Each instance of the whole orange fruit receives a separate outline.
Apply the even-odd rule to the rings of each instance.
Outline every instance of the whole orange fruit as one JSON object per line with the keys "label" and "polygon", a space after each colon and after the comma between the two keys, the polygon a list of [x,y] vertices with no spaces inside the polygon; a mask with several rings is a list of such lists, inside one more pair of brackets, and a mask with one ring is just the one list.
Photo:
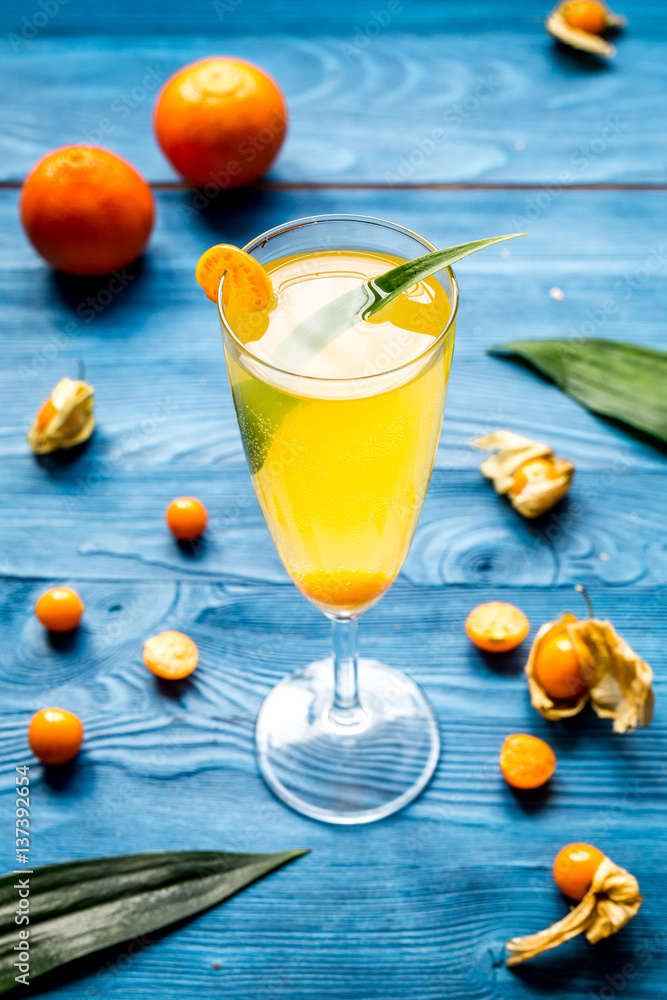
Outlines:
{"label": "whole orange fruit", "polygon": [[23,225],[35,249],[56,269],[78,275],[104,274],[129,264],[143,251],[151,232],[154,216],[153,198],[147,183],[129,162],[106,149],[88,146],[67,146],[52,151],[37,163],[24,182],[20,208]]}
{"label": "whole orange fruit", "polygon": [[168,80],[158,96],[154,117],[154,127],[159,144],[174,168],[194,186],[218,190],[250,184],[265,173],[275,158],[283,142],[287,124],[287,110],[285,100],[275,81],[263,70],[249,62],[223,57],[214,57],[195,62],[184,67]]}

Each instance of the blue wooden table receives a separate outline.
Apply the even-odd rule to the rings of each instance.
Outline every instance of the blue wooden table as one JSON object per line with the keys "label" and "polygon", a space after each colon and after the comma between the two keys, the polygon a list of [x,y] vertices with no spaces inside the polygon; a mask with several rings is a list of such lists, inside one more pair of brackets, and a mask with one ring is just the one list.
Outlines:
{"label": "blue wooden table", "polygon": [[[613,65],[603,66],[554,46],[543,32],[548,3],[351,0],[343,4],[294,0],[35,2],[22,0],[0,11],[0,290],[2,294],[0,580],[3,840],[9,846],[15,765],[31,763],[34,864],[134,851],[199,847],[257,852],[310,846],[312,854],[138,951],[117,948],[36,982],[30,992],[64,997],[362,1000],[667,997],[665,823],[667,813],[665,457],[655,446],[591,415],[527,370],[484,354],[501,340],[590,335],[665,347],[665,246],[667,24],[660,0],[627,3],[630,24]],[[327,652],[328,625],[297,593],[280,565],[254,500],[233,414],[216,317],[192,279],[196,258],[213,241],[243,242],[281,221],[324,212],[353,212],[393,219],[442,246],[519,228],[532,236],[460,263],[462,305],[450,396],[434,475],[414,545],[397,584],[361,625],[361,649],[408,671],[425,689],[438,712],[443,748],[435,778],[421,799],[392,819],[365,828],[333,828],[303,819],[276,802],[256,773],[252,728],[262,698],[285,673]],[[154,185],[158,220],[149,250],[122,292],[90,321],[80,307],[106,284],[54,276],[31,248],[16,219],[20,182],[37,157],[56,145],[99,140],[133,161]],[[657,717],[650,729],[619,737],[589,712],[558,726],[541,720],[528,703],[521,652],[494,659],[472,649],[463,632],[464,617],[480,601],[503,598],[521,606],[535,628],[567,609],[583,614],[573,583],[587,584],[599,616],[609,618],[656,673]],[[291,113],[290,136],[270,176],[255,190],[222,195],[199,212],[151,138],[150,117],[157,88],[178,66],[213,52],[241,56],[268,68],[286,91]],[[501,964],[504,938],[538,929],[567,912],[549,872],[555,852],[572,839],[593,842],[637,876],[647,898],[637,918],[618,936],[593,948],[580,939],[511,973]],[[542,522],[524,522],[482,481],[469,440],[499,426],[547,441],[578,467],[570,498]],[[32,457],[24,436],[36,408],[61,375],[76,375],[78,358],[96,389],[98,428],[89,447],[73,461]],[[49,774],[28,753],[25,728],[33,711],[50,703],[71,708],[85,721],[86,747],[71,767]],[[558,772],[543,795],[515,796],[501,779],[496,758],[505,734],[526,730],[549,739],[559,758]],[[144,638],[169,627],[189,632],[201,648],[201,665],[189,683],[161,684],[141,664]],[[50,641],[31,613],[37,594],[61,581],[75,585],[87,605],[84,625],[70,640]],[[212,515],[204,545],[193,554],[179,549],[165,530],[162,511],[173,496],[199,495]]]}

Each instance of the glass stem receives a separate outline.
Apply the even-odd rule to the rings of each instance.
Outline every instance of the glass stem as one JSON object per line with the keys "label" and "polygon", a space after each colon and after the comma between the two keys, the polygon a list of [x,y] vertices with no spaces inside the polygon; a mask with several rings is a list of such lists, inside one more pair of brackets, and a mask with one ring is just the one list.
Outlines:
{"label": "glass stem", "polygon": [[332,618],[332,627],[334,678],[334,698],[330,716],[333,722],[343,725],[350,725],[358,722],[362,710],[359,699],[357,673],[357,620],[353,618]]}

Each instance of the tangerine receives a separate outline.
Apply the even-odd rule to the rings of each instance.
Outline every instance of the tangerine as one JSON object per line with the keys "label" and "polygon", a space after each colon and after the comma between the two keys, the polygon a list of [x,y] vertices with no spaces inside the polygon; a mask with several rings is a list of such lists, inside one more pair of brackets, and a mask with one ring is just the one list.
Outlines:
{"label": "tangerine", "polygon": [[29,239],[37,251],[56,269],[78,275],[99,275],[125,267],[141,254],[148,240],[154,220],[154,203],[148,184],[129,162],[106,149],[87,146],[65,146],[50,152],[35,165],[23,184],[20,209],[22,221]]}
{"label": "tangerine", "polygon": [[248,185],[262,176],[276,157],[285,137],[287,122],[287,110],[285,100],[277,84],[264,70],[246,61],[223,57],[214,57],[197,61],[183,67],[166,82],[158,96],[154,116],[154,128],[159,145],[174,168],[194,186],[220,189]]}

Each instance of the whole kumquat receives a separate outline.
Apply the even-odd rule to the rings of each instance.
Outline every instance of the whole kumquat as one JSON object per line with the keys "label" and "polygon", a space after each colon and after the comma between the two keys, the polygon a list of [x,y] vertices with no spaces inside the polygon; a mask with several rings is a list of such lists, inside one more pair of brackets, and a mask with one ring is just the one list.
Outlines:
{"label": "whole kumquat", "polygon": [[199,259],[196,270],[196,279],[210,300],[217,301],[220,282],[226,271],[225,289],[229,280],[229,288],[240,306],[249,312],[264,309],[268,304],[274,292],[269,276],[259,262],[244,251],[232,245],[219,244],[208,249]]}
{"label": "whole kumquat", "polygon": [[510,492],[513,497],[517,497],[525,488],[530,483],[542,483],[555,480],[559,478],[561,474],[553,462],[543,458],[536,458],[526,462],[520,466],[514,475]]}
{"label": "whole kumquat", "polygon": [[143,651],[144,662],[150,671],[160,678],[176,680],[184,678],[193,672],[197,666],[199,658],[198,648],[194,641],[186,635],[177,631],[165,631],[148,639],[144,644]]}
{"label": "whole kumquat", "polygon": [[42,625],[51,631],[58,632],[66,632],[74,630],[79,624],[85,608],[77,592],[72,588],[61,586],[52,588],[41,595],[35,604],[35,614]]}
{"label": "whole kumquat", "polygon": [[561,12],[564,19],[570,27],[593,34],[602,35],[607,25],[607,13],[605,7],[594,0],[574,0],[563,5]]}
{"label": "whole kumquat", "polygon": [[76,714],[59,708],[48,708],[38,711],[32,718],[28,732],[28,740],[33,753],[46,765],[58,765],[66,763],[75,757],[79,750],[83,739],[83,725]]}
{"label": "whole kumquat", "polygon": [[512,787],[524,790],[535,789],[545,784],[552,776],[556,767],[556,757],[551,747],[544,741],[537,737],[527,734],[511,734],[505,740],[499,757],[500,768],[505,779]]}
{"label": "whole kumquat", "polygon": [[572,899],[579,901],[585,896],[591,885],[594,876],[605,855],[598,849],[588,844],[576,842],[565,846],[558,852],[553,865],[553,876],[557,886],[563,893]]}
{"label": "whole kumquat", "polygon": [[488,602],[478,606],[468,615],[465,625],[466,632],[471,640],[478,648],[492,652],[505,652],[513,649],[520,644],[529,632],[530,626],[528,619],[522,611],[513,605],[505,602]]}
{"label": "whole kumquat", "polygon": [[555,700],[570,700],[578,698],[588,689],[580,671],[580,665],[575,650],[567,633],[564,629],[545,639],[539,648],[535,661],[534,670],[536,679],[550,697]]}
{"label": "whole kumquat", "polygon": [[207,512],[205,506],[196,498],[188,496],[184,496],[174,499],[169,505],[165,515],[168,526],[174,536],[180,540],[192,540],[199,537],[204,533],[207,523]]}

